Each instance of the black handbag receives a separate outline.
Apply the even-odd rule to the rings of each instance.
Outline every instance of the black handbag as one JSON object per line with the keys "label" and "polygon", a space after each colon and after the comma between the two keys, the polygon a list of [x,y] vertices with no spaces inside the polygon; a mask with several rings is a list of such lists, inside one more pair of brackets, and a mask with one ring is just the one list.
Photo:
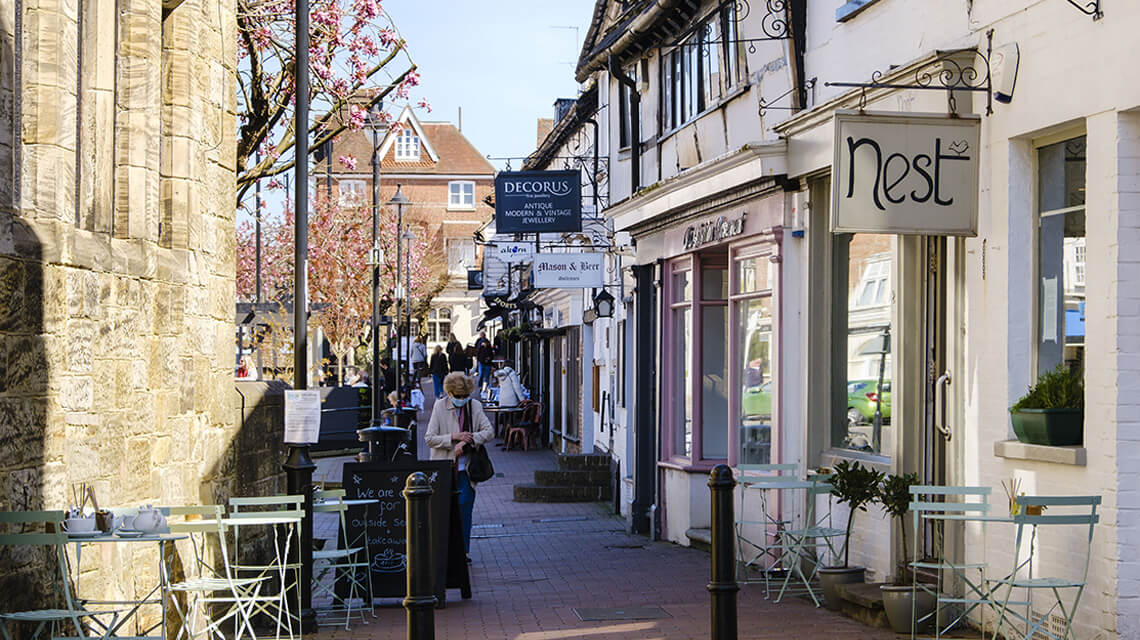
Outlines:
{"label": "black handbag", "polygon": [[472,448],[468,455],[467,465],[466,470],[470,481],[474,483],[484,482],[493,477],[495,473],[493,465],[485,446],[480,445]]}

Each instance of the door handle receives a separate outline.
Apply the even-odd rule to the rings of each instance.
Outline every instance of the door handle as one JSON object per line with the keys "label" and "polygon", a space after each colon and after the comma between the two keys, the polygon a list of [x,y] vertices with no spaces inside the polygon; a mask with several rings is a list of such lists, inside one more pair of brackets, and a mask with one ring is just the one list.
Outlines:
{"label": "door handle", "polygon": [[935,418],[935,427],[943,436],[948,443],[951,440],[952,434],[946,420],[947,396],[947,388],[952,382],[952,378],[951,373],[947,370],[936,380],[935,387],[936,396],[941,402],[940,410]]}

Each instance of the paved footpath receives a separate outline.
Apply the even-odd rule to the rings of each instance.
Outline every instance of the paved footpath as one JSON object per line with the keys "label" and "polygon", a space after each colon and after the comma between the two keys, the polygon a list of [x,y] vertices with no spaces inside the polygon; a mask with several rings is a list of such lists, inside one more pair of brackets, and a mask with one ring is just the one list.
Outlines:
{"label": "paved footpath", "polygon": [[[709,553],[625,533],[625,522],[603,504],[534,504],[513,502],[513,484],[533,481],[533,470],[556,467],[552,451],[501,451],[496,446],[491,452],[498,476],[478,486],[474,517],[471,575],[473,599],[461,601],[458,590],[449,590],[446,608],[435,610],[436,636],[442,640],[481,639],[531,640],[586,639],[705,639],[710,638]],[[794,597],[777,605],[765,599],[759,585],[744,585],[738,596],[740,639],[828,640],[833,639],[894,639],[894,634],[865,626]],[[405,639],[405,614],[398,599],[387,599],[367,625],[354,623],[351,629],[323,628],[315,637],[321,640],[348,639]],[[574,609],[659,607],[667,617],[649,620],[582,621]],[[319,460],[322,470],[344,459]]]}

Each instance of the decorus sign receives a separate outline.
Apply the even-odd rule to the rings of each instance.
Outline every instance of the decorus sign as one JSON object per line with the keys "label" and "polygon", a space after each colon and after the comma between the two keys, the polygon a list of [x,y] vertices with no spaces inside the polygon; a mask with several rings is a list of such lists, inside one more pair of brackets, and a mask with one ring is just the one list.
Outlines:
{"label": "decorus sign", "polygon": [[976,236],[977,226],[980,118],[976,116],[949,117],[942,114],[894,114],[849,112],[836,113],[834,160],[832,176],[832,232]]}
{"label": "decorus sign", "polygon": [[737,217],[724,216],[687,227],[683,236],[683,246],[685,250],[690,250],[707,244],[718,243],[735,236],[741,235],[744,231],[745,213],[741,212]]}
{"label": "decorus sign", "polygon": [[495,227],[497,233],[577,232],[582,229],[581,176],[577,170],[564,171],[538,171],[500,172],[495,179]]}
{"label": "decorus sign", "polygon": [[565,253],[563,254],[536,254],[533,264],[533,280],[535,288],[601,288],[604,283],[604,253]]}

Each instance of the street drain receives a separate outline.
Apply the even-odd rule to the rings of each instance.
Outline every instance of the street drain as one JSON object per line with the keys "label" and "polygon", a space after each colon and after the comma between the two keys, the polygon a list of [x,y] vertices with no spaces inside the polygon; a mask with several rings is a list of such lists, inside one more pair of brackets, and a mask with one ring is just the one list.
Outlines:
{"label": "street drain", "polygon": [[582,622],[590,621],[640,620],[661,619],[673,617],[660,607],[627,607],[625,608],[572,608],[574,612]]}

